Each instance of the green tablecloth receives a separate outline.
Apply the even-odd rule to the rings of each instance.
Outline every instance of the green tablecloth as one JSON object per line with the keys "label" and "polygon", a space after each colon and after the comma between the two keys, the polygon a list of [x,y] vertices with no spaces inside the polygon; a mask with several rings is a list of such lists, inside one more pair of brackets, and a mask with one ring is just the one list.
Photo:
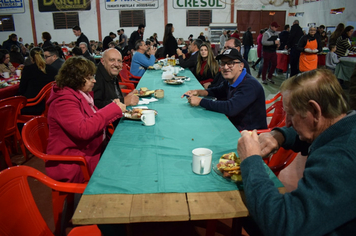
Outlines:
{"label": "green tablecloth", "polygon": [[[200,107],[191,107],[185,98],[179,98],[183,93],[191,89],[198,89],[202,88],[190,71],[186,70],[178,74],[189,76],[192,80],[181,85],[166,85],[161,78],[162,71],[147,71],[142,78],[137,88],[146,87],[151,90],[158,89],[164,89],[165,97],[157,102],[149,103],[148,107],[157,111],[156,122],[154,126],[147,127],[142,125],[141,121],[122,119],[107,147],[94,173],[89,182],[84,194],[99,194],[116,193],[131,194],[173,192],[202,192],[235,190],[239,187],[235,184],[224,179],[218,175],[212,170],[211,174],[201,176],[193,173],[191,168],[192,158],[192,149],[205,146],[213,151],[213,162],[217,162],[222,154],[234,151],[236,152],[237,143],[240,133],[230,122],[224,114],[208,111]],[[271,177],[279,188],[283,186],[270,170]]]}
{"label": "green tablecloth", "polygon": [[248,56],[248,62],[256,62],[258,59],[257,51],[257,47],[254,47],[250,49]]}
{"label": "green tablecloth", "polygon": [[341,80],[349,81],[352,74],[356,65],[356,57],[342,57],[341,56],[340,61],[337,65],[335,70],[335,74],[338,79],[343,79]]}

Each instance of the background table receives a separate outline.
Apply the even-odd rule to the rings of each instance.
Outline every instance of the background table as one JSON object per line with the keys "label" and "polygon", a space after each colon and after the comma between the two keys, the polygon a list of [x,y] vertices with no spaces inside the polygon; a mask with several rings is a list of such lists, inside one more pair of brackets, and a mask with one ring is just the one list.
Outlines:
{"label": "background table", "polygon": [[352,74],[355,68],[356,64],[356,57],[342,57],[341,56],[340,61],[337,65],[335,70],[335,74],[338,79],[343,79],[341,80],[349,81]]}
{"label": "background table", "polygon": [[[248,62],[256,62],[258,59],[257,51],[257,47],[254,47],[250,49],[248,56]],[[242,54],[243,56],[243,53]]]}
{"label": "background table", "polygon": [[12,85],[2,88],[0,88],[0,99],[4,99],[5,98],[14,96],[18,94],[18,93],[20,82],[18,79],[19,77],[15,75],[16,76],[8,79],[1,79],[7,81],[8,80],[17,79],[17,84]]}
{"label": "background table", "polygon": [[[224,114],[208,111],[200,107],[191,107],[187,102],[186,98],[179,98],[183,93],[191,89],[201,89],[202,87],[188,69],[178,75],[190,76],[192,80],[181,85],[166,85],[161,78],[162,71],[147,71],[142,78],[138,86],[150,89],[164,89],[165,97],[157,102],[151,103],[147,107],[155,109],[158,113],[155,126],[143,127],[141,121],[122,119],[92,176],[75,212],[73,219],[73,224],[108,224],[162,221],[178,221],[231,218],[247,216],[248,212],[242,201],[242,197],[237,185],[224,179],[213,171],[207,175],[195,175],[191,169],[192,155],[191,151],[195,148],[200,147],[210,148],[213,152],[213,162],[218,161],[221,155],[229,152],[236,151],[237,140],[240,136],[239,132],[231,123]],[[271,171],[276,187],[283,187]]]}
{"label": "background table", "polygon": [[289,55],[285,53],[281,53],[277,52],[277,67],[275,68],[282,70],[284,74],[286,71],[287,73],[289,62]]}

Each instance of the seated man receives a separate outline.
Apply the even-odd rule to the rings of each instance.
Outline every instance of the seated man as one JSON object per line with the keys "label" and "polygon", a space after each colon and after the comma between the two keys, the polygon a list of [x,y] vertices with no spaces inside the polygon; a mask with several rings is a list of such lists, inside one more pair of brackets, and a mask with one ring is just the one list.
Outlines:
{"label": "seated man", "polygon": [[[356,112],[349,110],[346,96],[338,81],[331,71],[325,69],[308,71],[285,80],[281,86],[284,108],[287,114],[286,123],[287,127],[274,129],[272,132],[259,135],[254,131],[251,136],[248,132],[242,131],[242,136],[238,141],[238,153],[241,160],[241,169],[247,208],[252,218],[264,235],[353,235],[356,229],[356,219],[355,202],[356,190],[355,186],[356,178],[355,174],[356,164]],[[266,173],[262,158],[276,151],[281,147],[308,155],[302,179],[298,183],[297,189],[290,193],[280,194]]]}
{"label": "seated man", "polygon": [[[267,129],[265,101],[265,97],[263,88],[257,80],[247,73],[243,63],[241,54],[235,49],[228,49],[216,57],[220,61],[220,66],[222,74],[225,80],[219,87],[209,88],[206,90],[191,90],[185,93],[187,94],[189,103],[193,106],[200,106],[210,110],[223,113],[228,116],[230,120],[238,130],[242,130],[246,129],[250,130],[255,129]],[[199,96],[212,96],[217,98],[217,101],[198,97]]]}
{"label": "seated man", "polygon": [[[225,42],[224,46],[224,50],[234,48],[238,50],[241,54],[241,41],[238,39],[234,37],[229,37]],[[217,87],[224,81],[224,77],[222,76],[221,72],[218,72],[215,77],[213,81],[209,86],[209,88],[216,87]],[[248,63],[243,57],[242,60],[243,63],[247,73],[251,75],[250,68]]]}
{"label": "seated man", "polygon": [[182,51],[178,48],[176,51],[179,58],[179,66],[180,66],[184,68],[189,68],[194,75],[196,66],[200,47],[203,42],[199,39],[196,39],[192,42],[191,42],[188,48],[188,52],[191,54],[189,58],[185,60],[185,56]]}
{"label": "seated man", "polygon": [[[155,57],[156,50],[155,48],[151,48],[146,45],[145,41],[141,40],[137,40],[135,47],[136,52],[134,54],[132,58],[131,67],[130,71],[134,76],[138,76],[141,77],[149,66],[153,66],[155,62],[156,58]],[[145,54],[146,52],[149,56],[148,58]]]}
{"label": "seated man", "polygon": [[47,65],[50,65],[59,71],[64,62],[65,61],[61,58],[59,58],[59,53],[57,49],[54,46],[44,47],[44,54],[45,60]]}
{"label": "seated man", "polygon": [[79,45],[79,46],[82,51],[83,57],[84,57],[91,61],[95,64],[95,60],[93,56],[91,56],[90,52],[89,52],[87,44],[85,42],[81,42]]}
{"label": "seated man", "polygon": [[[111,103],[114,99],[119,98],[121,102],[125,104],[126,106],[137,105],[139,100],[138,96],[134,95],[134,93],[138,93],[136,89],[124,97],[118,83],[119,82],[118,75],[122,68],[122,57],[120,52],[115,49],[111,48],[103,52],[101,60],[98,64],[95,78],[96,82],[93,89],[94,93],[94,103],[97,108],[102,108]],[[113,124],[117,126],[117,123]]]}

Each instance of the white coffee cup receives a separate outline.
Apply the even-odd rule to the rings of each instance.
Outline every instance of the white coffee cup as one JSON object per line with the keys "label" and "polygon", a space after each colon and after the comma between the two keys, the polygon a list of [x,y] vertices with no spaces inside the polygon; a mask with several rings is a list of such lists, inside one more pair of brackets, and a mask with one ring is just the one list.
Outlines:
{"label": "white coffee cup", "polygon": [[210,173],[211,171],[212,153],[213,153],[212,150],[205,148],[197,148],[192,151],[193,156],[192,165],[192,171],[196,174],[201,175],[205,175]]}
{"label": "white coffee cup", "polygon": [[16,74],[19,78],[21,76],[21,72],[23,71],[20,70],[16,70]]}
{"label": "white coffee cup", "polygon": [[153,126],[155,123],[155,111],[153,110],[144,110],[142,111],[141,120],[142,120],[144,125],[147,126]]}
{"label": "white coffee cup", "polygon": [[5,79],[10,78],[10,73],[8,72],[3,72],[2,74]]}

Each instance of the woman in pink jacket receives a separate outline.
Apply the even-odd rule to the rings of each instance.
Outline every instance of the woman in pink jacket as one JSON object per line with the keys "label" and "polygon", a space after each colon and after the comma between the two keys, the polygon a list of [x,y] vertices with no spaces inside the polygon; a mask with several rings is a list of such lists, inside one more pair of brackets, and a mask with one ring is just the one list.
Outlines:
{"label": "woman in pink jacket", "polygon": [[[257,53],[258,59],[252,66],[253,69],[256,70],[255,66],[261,61],[263,57],[262,56],[262,48],[263,50],[262,40],[263,34],[265,31],[266,30],[262,29],[261,28],[260,33],[257,38],[257,42],[258,46],[257,49]],[[261,74],[260,71],[259,74]]]}
{"label": "woman in pink jacket", "polygon": [[[106,127],[112,122],[121,117],[126,110],[126,106],[116,99],[110,104],[99,110],[95,106],[91,94],[95,81],[95,74],[96,68],[94,63],[80,56],[81,57],[71,57],[62,66],[56,79],[57,84],[53,88],[49,99],[47,102],[49,106],[48,116],[49,132],[47,151],[48,154],[63,155],[81,156],[85,157],[89,168],[90,174],[92,174],[105,147],[106,139]],[[56,180],[66,182],[74,182],[79,183],[84,182],[84,177],[78,164],[70,163],[63,163],[56,161],[46,161],[46,168],[47,175]]]}

